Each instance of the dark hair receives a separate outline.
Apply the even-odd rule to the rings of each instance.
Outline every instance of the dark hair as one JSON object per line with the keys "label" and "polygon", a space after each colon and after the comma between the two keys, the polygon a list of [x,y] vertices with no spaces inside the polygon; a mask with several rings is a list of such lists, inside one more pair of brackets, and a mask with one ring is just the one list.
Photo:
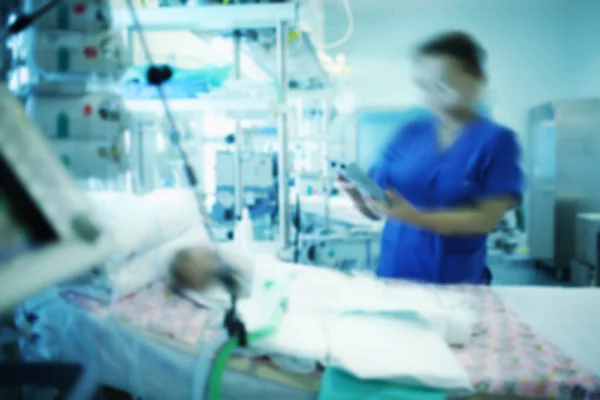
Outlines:
{"label": "dark hair", "polygon": [[459,62],[466,72],[477,78],[484,79],[486,76],[484,68],[486,53],[484,49],[469,34],[462,32],[449,32],[440,35],[428,40],[420,45],[417,49],[417,55],[447,56],[452,58]]}

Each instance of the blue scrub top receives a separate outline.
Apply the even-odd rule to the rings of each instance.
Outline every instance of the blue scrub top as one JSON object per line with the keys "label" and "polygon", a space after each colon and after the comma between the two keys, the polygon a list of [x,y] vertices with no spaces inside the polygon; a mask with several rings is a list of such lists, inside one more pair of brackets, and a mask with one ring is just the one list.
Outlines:
{"label": "blue scrub top", "polygon": [[[451,147],[443,151],[439,150],[434,118],[426,118],[410,123],[395,135],[369,172],[371,177],[383,188],[393,188],[418,209],[429,210],[444,209],[474,205],[488,198],[511,196],[521,200],[524,180],[520,164],[520,148],[515,134],[510,130],[484,117],[480,117],[467,125]],[[387,220],[382,234],[380,263],[377,273],[380,277],[412,280],[431,283],[483,283],[487,254],[487,235],[443,236],[398,220]]]}

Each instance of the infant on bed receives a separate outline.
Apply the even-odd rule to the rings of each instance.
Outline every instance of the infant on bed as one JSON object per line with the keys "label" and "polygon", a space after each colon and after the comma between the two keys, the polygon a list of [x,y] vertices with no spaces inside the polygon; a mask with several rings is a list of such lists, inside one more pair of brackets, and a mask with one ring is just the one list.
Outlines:
{"label": "infant on bed", "polygon": [[214,283],[217,270],[223,262],[227,263],[234,271],[237,279],[240,283],[247,282],[252,270],[252,263],[250,258],[240,253],[229,251],[218,251],[214,245],[207,244],[194,247],[183,249],[176,253],[170,265],[170,276],[174,284],[183,289],[199,291],[204,290]]}

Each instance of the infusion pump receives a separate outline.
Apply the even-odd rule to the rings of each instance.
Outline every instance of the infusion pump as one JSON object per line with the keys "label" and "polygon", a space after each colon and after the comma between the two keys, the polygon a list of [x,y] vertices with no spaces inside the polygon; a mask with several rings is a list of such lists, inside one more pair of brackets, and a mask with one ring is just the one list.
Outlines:
{"label": "infusion pump", "polygon": [[[124,73],[129,65],[129,56],[125,49],[121,32],[112,27],[110,0],[62,0],[35,22],[34,26],[23,34],[23,39],[13,52],[17,59],[13,61],[23,65],[29,73],[28,78],[17,90],[27,94],[26,111],[46,134],[62,162],[76,179],[85,182],[100,181],[109,185],[126,180],[129,169],[129,120],[120,94],[113,91],[113,85]],[[47,0],[25,0],[24,8],[26,12],[31,12],[47,4]]]}
{"label": "infusion pump", "polygon": [[58,97],[37,92],[27,99],[26,107],[27,113],[45,132],[61,161],[75,178],[80,179],[91,178],[108,179],[126,174],[129,168],[127,155],[130,151],[128,143],[128,122],[127,113],[120,96],[110,92],[97,92]]}
{"label": "infusion pump", "polygon": [[[111,13],[110,0],[62,0],[54,7],[46,13],[44,17],[39,19],[36,23],[36,28],[84,31],[95,32],[109,29],[111,25]],[[47,4],[47,0],[26,0],[24,3],[24,11],[30,13],[37,9]]]}

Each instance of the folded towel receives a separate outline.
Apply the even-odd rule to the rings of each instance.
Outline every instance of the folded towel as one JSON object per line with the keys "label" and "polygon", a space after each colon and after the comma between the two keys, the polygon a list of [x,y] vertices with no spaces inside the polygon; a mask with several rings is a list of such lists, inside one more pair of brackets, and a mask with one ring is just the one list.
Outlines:
{"label": "folded towel", "polygon": [[322,379],[320,392],[318,400],[353,400],[357,399],[366,400],[446,400],[446,394],[442,391],[438,391],[427,389],[409,387],[388,382],[378,381],[369,381],[361,380],[336,368],[327,368]]}

